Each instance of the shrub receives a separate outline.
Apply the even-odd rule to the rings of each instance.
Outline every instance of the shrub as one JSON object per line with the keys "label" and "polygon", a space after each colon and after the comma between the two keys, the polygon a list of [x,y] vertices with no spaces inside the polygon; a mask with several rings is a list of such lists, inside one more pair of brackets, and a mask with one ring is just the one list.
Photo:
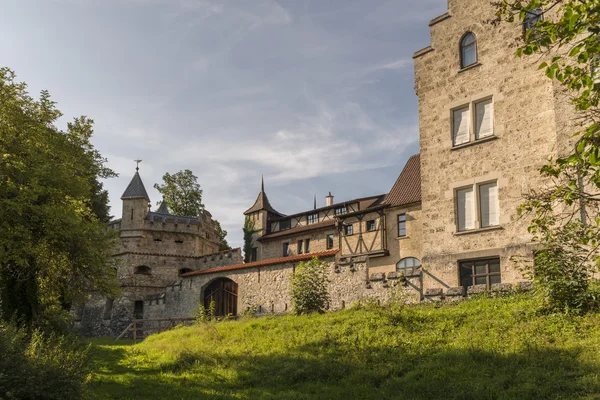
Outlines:
{"label": "shrub", "polygon": [[318,312],[324,312],[329,301],[328,288],[327,289],[328,281],[327,277],[328,273],[328,264],[320,261],[317,257],[313,257],[310,261],[299,263],[294,274],[291,276],[291,299],[294,311],[297,315]]}
{"label": "shrub", "polygon": [[29,335],[23,330],[17,328],[11,324],[0,322],[0,388],[0,399],[78,399],[83,398],[88,375],[87,368],[89,347],[84,346],[77,340],[71,337],[65,336],[43,334],[39,331],[34,331]]}
{"label": "shrub", "polygon": [[207,309],[200,301],[197,307],[193,314],[197,323],[205,323],[211,321],[215,316],[215,302],[211,301]]}

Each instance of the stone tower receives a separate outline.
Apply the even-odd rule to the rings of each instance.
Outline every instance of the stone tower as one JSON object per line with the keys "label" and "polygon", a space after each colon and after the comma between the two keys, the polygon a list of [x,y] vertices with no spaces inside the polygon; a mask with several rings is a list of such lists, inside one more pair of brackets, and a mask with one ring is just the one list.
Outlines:
{"label": "stone tower", "polygon": [[254,226],[255,232],[253,236],[254,244],[256,250],[252,250],[256,253],[252,258],[256,260],[262,259],[261,250],[261,246],[257,240],[263,236],[270,232],[270,221],[275,218],[283,217],[284,215],[276,211],[271,205],[265,192],[264,185],[264,177],[261,181],[261,189],[253,206],[244,212],[245,216],[254,222]]}

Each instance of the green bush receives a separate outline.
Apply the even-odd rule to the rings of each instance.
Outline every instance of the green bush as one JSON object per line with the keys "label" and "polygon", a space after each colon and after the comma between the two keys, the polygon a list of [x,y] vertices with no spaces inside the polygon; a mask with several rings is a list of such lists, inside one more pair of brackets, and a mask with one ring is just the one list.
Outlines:
{"label": "green bush", "polygon": [[297,315],[318,312],[324,312],[329,301],[328,288],[327,289],[328,281],[327,277],[328,273],[328,264],[320,261],[317,257],[313,257],[310,261],[299,263],[294,274],[291,276],[291,299],[294,311]]}
{"label": "green bush", "polygon": [[87,368],[88,360],[89,346],[83,346],[76,338],[44,334],[39,331],[34,331],[29,335],[23,329],[19,329],[11,324],[0,322],[0,378],[0,398],[13,400],[20,399],[82,399],[89,373]]}

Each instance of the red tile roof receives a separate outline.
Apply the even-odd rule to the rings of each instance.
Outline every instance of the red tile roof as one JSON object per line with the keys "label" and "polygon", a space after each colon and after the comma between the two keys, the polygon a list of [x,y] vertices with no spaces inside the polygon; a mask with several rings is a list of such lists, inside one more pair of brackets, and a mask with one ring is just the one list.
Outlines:
{"label": "red tile roof", "polygon": [[394,185],[386,197],[383,203],[393,206],[398,206],[421,202],[421,187],[420,164],[420,154],[417,154],[410,157]]}
{"label": "red tile roof", "polygon": [[211,268],[210,269],[193,271],[188,273],[182,274],[181,277],[188,277],[197,275],[201,275],[226,271],[238,270],[243,269],[279,264],[295,262],[308,260],[314,257],[330,257],[335,255],[340,249],[333,249],[325,251],[305,254],[271,259],[254,262]]}
{"label": "red tile roof", "polygon": [[290,229],[275,232],[265,235],[258,239],[260,241],[267,240],[273,238],[286,236],[307,231],[315,230],[328,227],[335,225],[335,220],[331,219],[317,223],[306,225],[301,226]]}

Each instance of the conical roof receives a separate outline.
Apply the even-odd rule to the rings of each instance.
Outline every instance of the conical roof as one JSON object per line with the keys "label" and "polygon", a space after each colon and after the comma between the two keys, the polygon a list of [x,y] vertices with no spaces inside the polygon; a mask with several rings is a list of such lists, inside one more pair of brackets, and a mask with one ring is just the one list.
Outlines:
{"label": "conical roof", "polygon": [[163,200],[160,205],[157,211],[155,212],[158,213],[165,214],[169,214],[169,211],[165,201],[163,197]]}
{"label": "conical roof", "polygon": [[285,216],[278,212],[271,206],[267,196],[264,190],[264,178],[261,183],[261,190],[257,197],[257,198],[253,206],[244,212],[245,215],[258,211],[262,210],[266,210],[279,216]]}
{"label": "conical roof", "polygon": [[144,185],[137,170],[133,177],[128,186],[124,192],[121,197],[122,200],[127,199],[145,199],[150,201],[149,197],[145,189]]}

